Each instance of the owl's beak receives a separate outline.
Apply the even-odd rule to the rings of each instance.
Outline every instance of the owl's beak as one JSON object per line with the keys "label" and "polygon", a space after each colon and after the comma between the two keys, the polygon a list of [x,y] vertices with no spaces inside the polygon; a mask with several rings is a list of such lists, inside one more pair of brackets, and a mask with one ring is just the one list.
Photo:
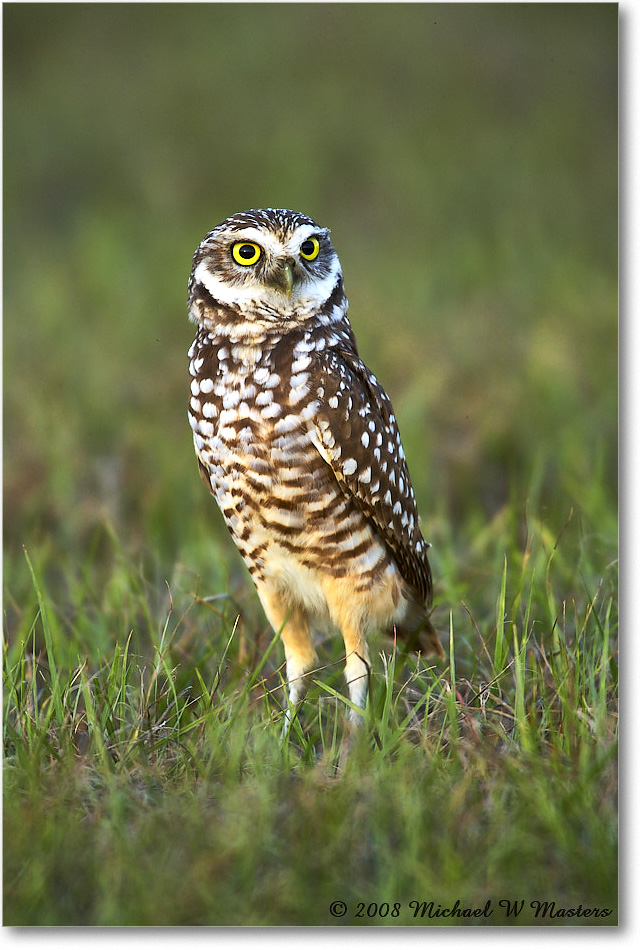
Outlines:
{"label": "owl's beak", "polygon": [[274,284],[281,290],[284,292],[288,299],[291,297],[294,279],[292,264],[290,261],[285,261],[275,274],[273,280]]}

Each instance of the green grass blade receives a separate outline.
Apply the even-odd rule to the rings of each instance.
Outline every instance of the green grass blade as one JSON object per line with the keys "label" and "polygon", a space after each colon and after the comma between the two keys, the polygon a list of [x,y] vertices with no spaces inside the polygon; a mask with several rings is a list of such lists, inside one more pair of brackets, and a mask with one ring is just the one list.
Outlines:
{"label": "green grass blade", "polygon": [[62,725],[64,720],[64,712],[58,671],[51,630],[44,599],[39,583],[26,547],[22,547],[36,593],[45,642],[47,656],[51,678],[51,684],[52,700],[58,725]]}
{"label": "green grass blade", "polygon": [[496,620],[496,631],[494,657],[493,663],[495,676],[504,668],[508,651],[504,627],[505,621],[506,599],[507,571],[507,559],[504,555],[500,593],[497,601]]}

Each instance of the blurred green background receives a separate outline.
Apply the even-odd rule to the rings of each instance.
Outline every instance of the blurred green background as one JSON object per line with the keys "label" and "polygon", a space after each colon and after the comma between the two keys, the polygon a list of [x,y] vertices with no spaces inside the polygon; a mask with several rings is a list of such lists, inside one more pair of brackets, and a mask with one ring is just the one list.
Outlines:
{"label": "blurred green background", "polygon": [[241,563],[198,476],[187,421],[187,349],[194,333],[186,315],[186,287],[193,251],[205,233],[228,214],[251,207],[282,206],[304,211],[329,228],[343,265],[352,321],[363,357],[389,390],[396,408],[427,537],[437,544],[450,532],[463,552],[505,507],[534,505],[557,533],[571,508],[596,535],[613,525],[617,487],[617,4],[275,4],[13,4],[4,6],[4,419],[5,575],[14,595],[29,585],[20,545],[81,562],[106,519],[128,549],[154,553],[161,578],[178,562],[202,573],[221,551],[232,574],[242,574]]}

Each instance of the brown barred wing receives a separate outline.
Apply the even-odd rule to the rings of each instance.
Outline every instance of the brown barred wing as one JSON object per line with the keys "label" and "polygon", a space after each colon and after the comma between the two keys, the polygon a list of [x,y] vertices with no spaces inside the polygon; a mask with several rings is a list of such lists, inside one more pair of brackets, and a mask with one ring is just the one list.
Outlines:
{"label": "brown barred wing", "polygon": [[376,378],[361,361],[356,353],[342,347],[326,351],[316,356],[314,372],[319,409],[315,419],[313,437],[318,450],[331,467],[343,491],[355,501],[392,553],[404,578],[417,592],[424,603],[430,604],[432,593],[431,574],[427,556],[428,546],[420,531],[417,507],[395,417],[389,397]]}

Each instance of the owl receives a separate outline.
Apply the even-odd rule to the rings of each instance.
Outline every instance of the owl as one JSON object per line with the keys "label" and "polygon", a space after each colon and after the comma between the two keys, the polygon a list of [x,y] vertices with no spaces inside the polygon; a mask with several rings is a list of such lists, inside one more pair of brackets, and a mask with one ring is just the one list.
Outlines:
{"label": "owl", "polygon": [[251,574],[267,618],[282,640],[285,653],[290,713],[306,693],[306,677],[317,663],[311,627],[338,628],[345,644],[345,669],[352,722],[360,722],[366,699],[370,666],[368,641],[374,632],[394,632],[413,649],[443,657],[443,650],[428,617],[432,593],[431,571],[398,427],[389,396],[359,356],[347,309],[341,266],[327,230],[306,215],[288,210],[266,209],[235,213],[208,233],[195,251],[188,288],[189,313],[198,330],[189,352],[191,383],[189,416],[199,469]]}

